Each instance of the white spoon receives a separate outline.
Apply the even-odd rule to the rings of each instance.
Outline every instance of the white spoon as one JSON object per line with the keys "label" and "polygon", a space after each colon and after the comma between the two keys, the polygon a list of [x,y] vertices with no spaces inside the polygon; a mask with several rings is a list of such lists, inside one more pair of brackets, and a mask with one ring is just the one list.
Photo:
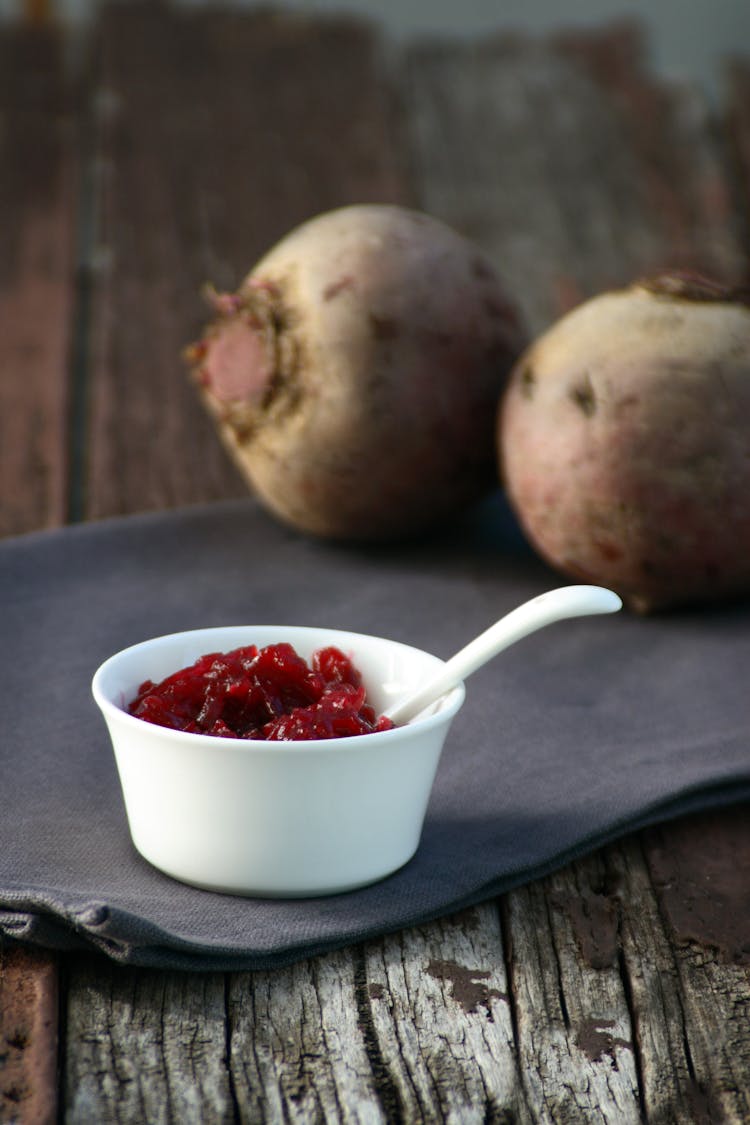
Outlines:
{"label": "white spoon", "polygon": [[432,678],[415,692],[398,701],[384,713],[398,725],[408,722],[504,649],[539,629],[557,621],[573,617],[616,612],[623,606],[620,597],[609,589],[591,585],[573,585],[551,590],[537,596],[513,610],[487,629],[447,661]]}

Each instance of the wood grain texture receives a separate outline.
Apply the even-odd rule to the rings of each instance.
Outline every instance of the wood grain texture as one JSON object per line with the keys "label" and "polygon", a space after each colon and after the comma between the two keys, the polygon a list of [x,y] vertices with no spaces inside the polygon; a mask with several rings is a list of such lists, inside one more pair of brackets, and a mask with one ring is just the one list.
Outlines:
{"label": "wood grain texture", "polygon": [[95,272],[91,340],[91,444],[87,490],[88,514],[95,517],[244,494],[247,490],[220,445],[188,379],[182,352],[198,333],[209,311],[198,296],[204,283],[233,288],[268,247],[293,226],[320,211],[362,199],[392,201],[404,195],[375,40],[365,26],[344,19],[315,22],[293,16],[195,12],[181,18],[159,2],[107,8],[101,25],[100,64],[94,128],[98,214],[90,265]]}
{"label": "wood grain texture", "polygon": [[750,1014],[750,930],[748,926],[750,857],[750,809],[745,803],[730,809],[709,813],[657,827],[644,836],[644,853],[659,909],[672,947],[678,993],[683,1011],[687,1059],[695,1105],[699,1103],[710,1120],[745,1121],[750,1117],[750,1044],[747,1037]]}
{"label": "wood grain texture", "polygon": [[673,946],[659,908],[639,842],[630,840],[607,850],[605,876],[616,927],[616,954],[631,1013],[633,1045],[636,1050],[642,1105],[645,1121],[689,1121],[700,1096],[694,1080]]}
{"label": "wood grain texture", "polygon": [[[748,1116],[748,967],[717,954],[716,926],[711,943],[683,920],[695,914],[686,887],[662,882],[664,871],[673,872],[681,859],[692,888],[692,898],[723,897],[706,877],[709,869],[721,871],[725,894],[739,822],[746,817],[746,808],[732,813],[685,818],[645,834],[651,853],[635,838],[616,844],[506,898],[504,908],[508,946],[511,950],[510,978],[524,1082],[533,1088],[536,1120],[552,1121],[745,1122]],[[738,895],[739,873],[732,894],[723,898],[724,932],[747,917],[744,891]],[[701,848],[694,844],[705,837],[708,842],[699,874]]]}
{"label": "wood grain texture", "polygon": [[405,125],[413,153],[412,164],[420,204],[483,244],[512,293],[518,297],[534,335],[585,297],[670,266],[700,268],[732,281],[742,274],[745,261],[718,145],[705,103],[694,88],[657,85],[643,67],[638,33],[626,27],[610,33],[550,41],[501,36],[463,45],[448,42],[411,47],[405,55]]}
{"label": "wood grain texture", "polygon": [[228,974],[224,995],[217,977],[138,972],[78,961],[69,985],[66,1122],[173,1121],[329,1122],[504,1121],[535,1121],[521,1086],[497,906],[490,903],[431,925],[269,972]]}
{"label": "wood grain texture", "polygon": [[[62,40],[53,31],[5,26],[0,32],[0,268],[0,537],[60,524],[65,517],[68,468],[68,366],[75,301],[75,269],[77,156],[75,122],[75,85],[65,66]],[[0,950],[0,1120],[21,1125],[44,1125],[57,1119],[57,960],[51,954],[14,947]]]}
{"label": "wood grain texture", "polygon": [[59,524],[65,517],[67,469],[67,373],[74,295],[76,145],[73,90],[65,72],[61,40],[53,32],[5,27],[0,35],[0,344],[0,479],[3,483],[0,505],[0,536]]}
{"label": "wood grain texture", "polygon": [[16,948],[0,950],[0,1120],[7,1125],[52,1125],[57,1119],[58,976],[56,959],[47,952]]}
{"label": "wood grain texture", "polygon": [[225,984],[222,974],[194,975],[119,968],[114,971],[98,962],[75,958],[69,969],[64,1120],[85,1125],[145,1122],[156,1125],[179,1122],[201,1125],[206,1122],[233,1122],[235,1118],[232,1092],[226,1062]]}
{"label": "wood grain texture", "polygon": [[668,267],[695,269],[731,283],[745,274],[747,255],[728,173],[727,148],[717,116],[699,87],[689,81],[655,79],[646,66],[647,44],[639,24],[625,23],[596,36],[562,35],[556,40],[562,52],[586,70],[620,122],[622,144],[633,152],[638,172],[630,187],[654,245],[645,262],[635,258],[636,269],[649,271]]}
{"label": "wood grain texture", "polygon": [[605,859],[599,854],[542,882],[520,889],[507,897],[504,907],[511,948],[511,987],[518,1031],[519,1064],[537,1120],[573,1122],[597,1119],[615,1123],[640,1122],[641,1116],[637,1052],[627,994],[619,968],[617,924],[604,880]]}
{"label": "wood grain texture", "polygon": [[[742,240],[744,245],[750,245],[750,59],[736,56],[728,63],[726,76],[728,96],[725,125],[737,192],[739,212],[743,223]],[[745,281],[750,283],[750,266],[746,269]]]}
{"label": "wood grain texture", "polygon": [[229,990],[232,1067],[242,1121],[330,1121],[383,1123],[429,1121],[482,1122],[486,1120],[532,1121],[520,1084],[497,908],[491,903],[430,925],[293,966],[280,972],[233,975]]}
{"label": "wood grain texture", "polygon": [[512,1006],[509,995],[505,953],[497,904],[492,902],[367,946],[364,963],[369,1003],[364,1026],[370,1029],[373,1063],[382,1060],[381,1084],[386,1107],[390,1096],[391,1121],[533,1121],[533,1105],[529,1104],[521,1080]]}
{"label": "wood grain texture", "polygon": [[386,1124],[378,1079],[373,1071],[360,1016],[359,950],[350,949],[299,963],[281,971],[231,975],[228,990],[228,1014],[230,1034],[230,1063],[240,1120],[264,1122],[358,1121]]}

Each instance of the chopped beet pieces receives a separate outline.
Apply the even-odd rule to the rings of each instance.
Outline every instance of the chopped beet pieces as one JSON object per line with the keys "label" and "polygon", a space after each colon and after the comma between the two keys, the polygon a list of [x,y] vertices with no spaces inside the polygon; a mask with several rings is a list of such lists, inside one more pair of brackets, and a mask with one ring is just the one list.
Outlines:
{"label": "chopped beet pieces", "polygon": [[227,653],[207,653],[190,666],[173,673],[158,684],[149,680],[144,682],[127,708],[130,714],[154,724],[188,732],[254,740],[291,741],[338,738],[390,729],[394,725],[386,716],[379,717],[367,702],[361,676],[349,657],[332,645],[314,652],[310,668],[289,643],[278,643],[259,649],[254,645],[241,647]]}

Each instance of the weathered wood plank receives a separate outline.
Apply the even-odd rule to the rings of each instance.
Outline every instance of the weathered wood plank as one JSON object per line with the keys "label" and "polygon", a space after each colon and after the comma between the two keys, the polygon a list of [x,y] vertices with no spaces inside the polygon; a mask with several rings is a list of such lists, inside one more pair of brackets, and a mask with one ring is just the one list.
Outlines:
{"label": "weathered wood plank", "polygon": [[51,32],[5,27],[0,32],[0,333],[0,477],[3,483],[0,511],[0,536],[57,524],[64,519],[67,469],[67,370],[74,292],[76,147],[71,84],[65,73],[61,40]]}
{"label": "weathered wood plank", "polygon": [[[647,45],[638,24],[624,24],[599,35],[561,35],[558,40],[562,52],[585,68],[620,122],[622,143],[635,154],[636,177],[629,187],[637,199],[637,207],[654,247],[644,260],[634,259],[635,270],[646,271],[667,267],[692,268],[732,283],[743,276],[747,267],[747,251],[731,188],[726,147],[709,101],[698,85],[689,81],[671,82],[655,78],[646,67]],[[629,241],[629,222],[620,227],[625,242]]]}
{"label": "weathered wood plank", "polygon": [[538,40],[499,37],[461,46],[448,42],[411,47],[406,56],[406,129],[412,145],[416,189],[422,206],[481,242],[521,304],[534,334],[587,295],[667,266],[698,267],[734,280],[744,267],[720,155],[703,100],[694,89],[657,86],[641,66],[637,38],[628,29],[599,38],[593,34],[559,44]]}
{"label": "weathered wood plank", "polygon": [[[742,963],[726,964],[726,948],[718,957],[710,950],[727,945],[738,955],[737,940],[746,942],[746,861],[732,877],[732,857],[745,854],[736,837],[747,810],[735,813],[733,839],[722,814],[683,820],[647,833],[650,863],[646,865],[638,839],[630,838],[506,898],[507,932],[512,935],[511,983],[524,1078],[535,1092],[537,1120],[697,1121],[745,1122],[748,1118],[748,957],[739,953]],[[702,872],[698,869],[695,835],[708,841]],[[682,867],[689,890],[673,874]],[[711,874],[724,884],[718,889]]]}
{"label": "weathered wood plank", "polygon": [[[71,338],[71,315],[74,304],[77,157],[74,109],[74,83],[64,66],[62,39],[50,31],[4,26],[0,31],[0,261],[0,535],[16,534],[62,522],[66,511],[68,382],[67,367]],[[57,1103],[57,962],[54,955],[12,947],[0,950],[0,1120],[22,1124],[54,1122]]]}
{"label": "weathered wood plank", "polygon": [[392,1107],[389,1120],[473,1122],[498,1121],[528,1122],[537,1120],[536,1107],[523,1085],[506,969],[506,957],[497,904],[490,902],[432,924],[389,937],[366,946],[364,966],[369,1004],[363,1011],[363,1025],[368,1030],[374,1072],[381,1063],[381,1086]]}
{"label": "weathered wood plank", "polygon": [[632,840],[607,851],[606,856],[611,905],[617,922],[617,954],[631,1009],[633,1041],[637,1048],[641,1095],[645,1119],[649,1121],[672,1121],[689,1120],[696,1092],[690,1070],[684,1015],[681,1005],[673,952],[659,914],[654,893],[637,841]]}
{"label": "weathered wood plank", "polygon": [[743,805],[682,820],[650,830],[644,840],[646,860],[673,953],[675,975],[684,1016],[687,1059],[696,1101],[717,1120],[742,1123],[750,1118],[750,927],[750,831],[748,824],[750,809]]}
{"label": "weathered wood plank", "polygon": [[68,1122],[156,1120],[228,1120],[228,1089],[240,1121],[348,1122],[533,1120],[520,1088],[497,908],[489,904],[430,926],[270,972],[230,974],[225,1006],[218,978],[119,970],[111,973],[77,959],[71,980],[68,1025]]}
{"label": "weathered wood plank", "polygon": [[226,1062],[225,980],[222,974],[196,975],[104,967],[95,959],[75,958],[70,967],[66,1040],[65,1121],[77,1125],[147,1122],[152,1125],[182,1122],[202,1125],[206,1122],[234,1122],[234,1103]]}
{"label": "weathered wood plank", "polygon": [[375,38],[366,26],[345,19],[314,22],[291,16],[196,12],[180,15],[158,3],[107,8],[102,21],[100,85],[97,104],[99,223],[91,262],[96,274],[91,356],[91,445],[87,513],[99,516],[242,494],[247,490],[221,447],[188,379],[181,355],[207,314],[197,294],[205,282],[234,287],[256,259],[292,226],[319,211],[365,198],[391,201],[404,195]]}
{"label": "weathered wood plank", "polygon": [[[743,57],[735,57],[729,64],[727,70],[728,101],[726,117],[726,126],[728,134],[730,151],[736,176],[740,212],[744,223],[743,238],[745,245],[750,244],[750,59]],[[750,279],[750,265],[746,271],[745,280]]]}
{"label": "weathered wood plank", "polygon": [[11,1125],[51,1125],[57,1118],[57,1074],[58,990],[57,964],[54,957],[42,951],[0,948],[0,1120]]}
{"label": "weathered wood plank", "polygon": [[439,1121],[531,1120],[520,1089],[497,908],[492,903],[434,924],[276,972],[233,977],[230,987],[232,1059],[238,1103],[243,1119],[258,1121],[416,1122]]}
{"label": "weathered wood plank", "polygon": [[372,1070],[359,1014],[361,1000],[358,964],[362,954],[352,949],[305,961],[280,971],[231,975],[228,990],[228,1007],[230,1034],[230,1063],[240,1120],[259,1122],[357,1122],[387,1125],[387,1108],[382,1105],[379,1085]]}
{"label": "weathered wood plank", "polygon": [[604,858],[600,853],[539,883],[532,884],[507,896],[504,905],[508,932],[511,936],[511,988],[515,1007],[521,1071],[537,1120],[550,1122],[609,1121],[620,1125],[641,1120],[638,1062],[627,992],[619,970],[617,922],[608,891]]}
{"label": "weathered wood plank", "polygon": [[[217,978],[118,970],[78,960],[71,974],[67,1043],[67,1122],[155,1120],[226,1120],[228,1088],[241,1121],[344,1122],[534,1120],[520,1087],[497,907],[489,904],[430,926],[271,972],[230,974],[225,1014]],[[195,1036],[199,1028],[200,1059],[196,1059]]]}

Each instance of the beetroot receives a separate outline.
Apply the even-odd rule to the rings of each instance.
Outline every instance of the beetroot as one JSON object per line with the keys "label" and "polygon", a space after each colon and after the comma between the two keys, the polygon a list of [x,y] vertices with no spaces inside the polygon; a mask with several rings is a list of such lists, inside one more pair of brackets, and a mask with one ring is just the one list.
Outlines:
{"label": "beetroot", "polygon": [[532,543],[549,562],[567,574],[612,587],[637,610],[645,611],[673,604],[716,599],[750,591],[750,312],[746,296],[703,279],[680,275],[666,275],[588,300],[553,326],[519,359],[504,395],[499,420],[500,470],[511,502]]}
{"label": "beetroot", "polygon": [[509,369],[525,343],[518,316],[489,263],[476,247],[433,218],[394,206],[361,204],[318,216],[290,233],[258,263],[235,294],[213,295],[214,319],[189,355],[204,400],[238,466],[261,500],[279,517],[302,530],[322,536],[375,540],[412,533],[449,516],[496,483],[493,415]]}

